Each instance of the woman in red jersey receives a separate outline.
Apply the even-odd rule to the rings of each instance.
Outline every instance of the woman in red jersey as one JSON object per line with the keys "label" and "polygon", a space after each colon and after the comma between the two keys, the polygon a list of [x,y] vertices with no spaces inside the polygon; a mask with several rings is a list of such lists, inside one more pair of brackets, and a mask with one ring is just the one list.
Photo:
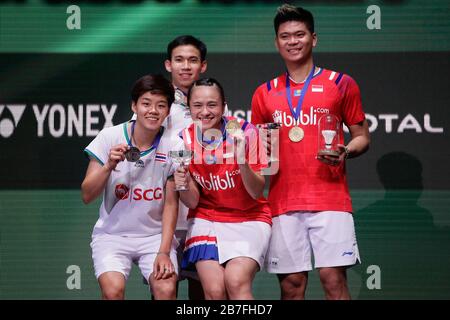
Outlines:
{"label": "woman in red jersey", "polygon": [[258,160],[256,149],[258,142],[258,136],[256,128],[248,122],[230,117],[224,117],[225,101],[223,88],[214,78],[197,80],[192,86],[188,95],[188,103],[194,123],[181,132],[187,149],[193,151],[194,157],[187,169],[182,166],[174,173],[176,187],[187,186],[188,191],[180,191],[180,199],[190,208],[188,216],[188,231],[182,265],[184,269],[196,268],[205,292],[205,299],[253,299],[252,290],[252,282],[257,271],[262,268],[271,232],[271,213],[267,202],[263,195],[265,181],[260,171],[265,167]]}

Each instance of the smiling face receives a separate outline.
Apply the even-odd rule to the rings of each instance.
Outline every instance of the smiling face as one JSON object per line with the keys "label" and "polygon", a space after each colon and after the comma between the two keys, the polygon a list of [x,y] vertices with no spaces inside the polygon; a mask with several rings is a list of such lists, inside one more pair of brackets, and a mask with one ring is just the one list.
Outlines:
{"label": "smiling face", "polygon": [[275,44],[281,56],[286,63],[303,63],[312,58],[312,49],[316,46],[317,40],[316,34],[310,32],[305,23],[298,21],[288,21],[280,24],[277,35],[276,34]]}
{"label": "smiling face", "polygon": [[183,91],[186,92],[195,80],[199,78],[201,73],[205,71],[207,66],[206,61],[201,61],[201,53],[194,45],[182,45],[173,49],[171,57],[171,60],[165,60],[165,66],[166,70],[171,73],[173,85],[179,88]]}
{"label": "smiling face", "polygon": [[220,91],[217,85],[208,86],[204,85],[194,86],[191,90],[189,103],[192,119],[195,121],[201,121],[202,125],[202,131],[204,131],[212,128],[219,129],[224,110],[224,102],[220,93]]}
{"label": "smiling face", "polygon": [[132,102],[132,108],[133,112],[137,115],[136,124],[150,131],[156,131],[160,129],[161,125],[168,114],[170,109],[168,104],[167,97],[161,94],[146,92],[139,97],[136,103]]}

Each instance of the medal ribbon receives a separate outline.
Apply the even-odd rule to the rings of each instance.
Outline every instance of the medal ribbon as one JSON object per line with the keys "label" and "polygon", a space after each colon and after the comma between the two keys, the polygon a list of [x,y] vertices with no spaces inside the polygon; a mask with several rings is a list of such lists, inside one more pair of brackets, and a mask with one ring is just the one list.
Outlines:
{"label": "medal ribbon", "polygon": [[296,110],[293,109],[291,93],[289,74],[286,71],[286,92],[288,104],[290,109],[291,113],[297,123],[302,107],[302,104],[307,91],[311,80],[313,77],[315,69],[315,68],[314,64],[313,67],[305,82],[305,83],[301,91],[300,97],[298,101]]}

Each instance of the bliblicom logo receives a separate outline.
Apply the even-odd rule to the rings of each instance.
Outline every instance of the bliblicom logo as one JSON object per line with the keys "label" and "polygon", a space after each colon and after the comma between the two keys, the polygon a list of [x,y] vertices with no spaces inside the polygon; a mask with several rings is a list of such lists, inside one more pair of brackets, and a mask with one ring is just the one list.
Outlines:
{"label": "bliblicom logo", "polygon": [[240,170],[235,170],[230,172],[227,170],[224,174],[224,178],[219,175],[213,175],[211,172],[207,178],[202,176],[198,173],[194,172],[193,175],[196,181],[200,184],[202,188],[215,191],[230,189],[235,187],[235,183],[232,177],[240,174]]}
{"label": "bliblicom logo", "polygon": [[0,105],[0,135],[4,138],[8,138],[12,135],[20,120],[22,116],[25,109],[26,105],[22,104],[9,104],[7,105]]}

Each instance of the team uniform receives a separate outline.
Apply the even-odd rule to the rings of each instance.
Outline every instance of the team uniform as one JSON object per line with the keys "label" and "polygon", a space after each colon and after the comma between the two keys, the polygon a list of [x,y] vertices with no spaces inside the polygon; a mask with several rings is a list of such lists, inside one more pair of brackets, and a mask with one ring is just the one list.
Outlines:
{"label": "team uniform", "polygon": [[[268,198],[273,216],[273,231],[266,262],[267,270],[273,273],[291,273],[311,270],[311,246],[314,252],[315,267],[326,267],[352,265],[359,261],[359,254],[355,236],[351,201],[346,178],[344,164],[336,167],[325,164],[316,159],[318,148],[318,123],[321,116],[331,114],[336,115],[340,122],[349,126],[357,124],[366,119],[362,108],[359,88],[353,79],[347,75],[318,67],[313,75],[302,104],[298,121],[293,117],[288,104],[286,84],[290,80],[292,107],[297,106],[304,83],[296,83],[284,74],[259,86],[255,92],[252,101],[252,124],[276,122],[281,124],[279,135],[279,150],[280,168],[276,175],[271,176],[269,196]],[[299,142],[292,142],[289,138],[289,130],[296,125],[304,130],[304,138]],[[342,124],[340,130],[340,144],[344,143]]]}
{"label": "team uniform", "polygon": [[[262,269],[271,231],[271,214],[267,200],[262,197],[256,200],[247,193],[240,174],[239,164],[234,160],[234,140],[223,130],[228,121],[237,119],[230,117],[223,117],[221,135],[210,144],[211,148],[205,147],[199,140],[199,135],[194,124],[183,130],[182,135],[186,147],[194,152],[194,157],[189,166],[189,171],[191,175],[199,185],[200,197],[197,207],[189,210],[188,219],[188,230],[182,265],[183,269],[194,269],[196,261],[205,260],[216,260],[221,264],[231,259],[241,256],[249,257],[255,260]],[[246,153],[247,161],[254,172],[260,172],[266,165],[255,159],[250,159],[256,145],[255,140],[250,140],[257,138],[257,132],[254,126],[243,120],[238,121],[245,134],[248,149]]]}
{"label": "team uniform", "polygon": [[[168,179],[176,169],[168,155],[168,151],[179,149],[182,145],[167,134],[162,127],[151,148],[140,153],[140,159],[136,162],[120,161],[109,177],[103,195],[99,218],[93,229],[91,246],[95,272],[97,278],[103,273],[109,271],[116,271],[122,273],[127,280],[131,267],[131,262],[138,264],[145,279],[148,279],[153,270],[153,263],[160,246],[162,231],[162,215],[164,204],[165,186]],[[103,129],[84,151],[86,155],[103,165],[108,161],[110,149],[114,146],[123,143],[131,145],[130,138],[127,128],[135,121],[131,120],[122,124]],[[176,247],[179,245],[174,237],[170,254],[170,258],[177,271]]]}
{"label": "team uniform", "polygon": [[[193,122],[189,108],[185,102],[185,93],[178,88],[175,88],[175,101],[171,104],[170,114],[166,119],[164,124],[172,136],[178,137],[181,131],[191,125]],[[187,217],[189,209],[179,200],[179,209],[175,235],[180,244],[177,250],[178,262],[180,266],[184,249],[188,226],[188,222]],[[180,281],[187,277],[198,280],[198,276],[196,272],[188,270],[180,270]],[[228,112],[226,108],[224,112]]]}

